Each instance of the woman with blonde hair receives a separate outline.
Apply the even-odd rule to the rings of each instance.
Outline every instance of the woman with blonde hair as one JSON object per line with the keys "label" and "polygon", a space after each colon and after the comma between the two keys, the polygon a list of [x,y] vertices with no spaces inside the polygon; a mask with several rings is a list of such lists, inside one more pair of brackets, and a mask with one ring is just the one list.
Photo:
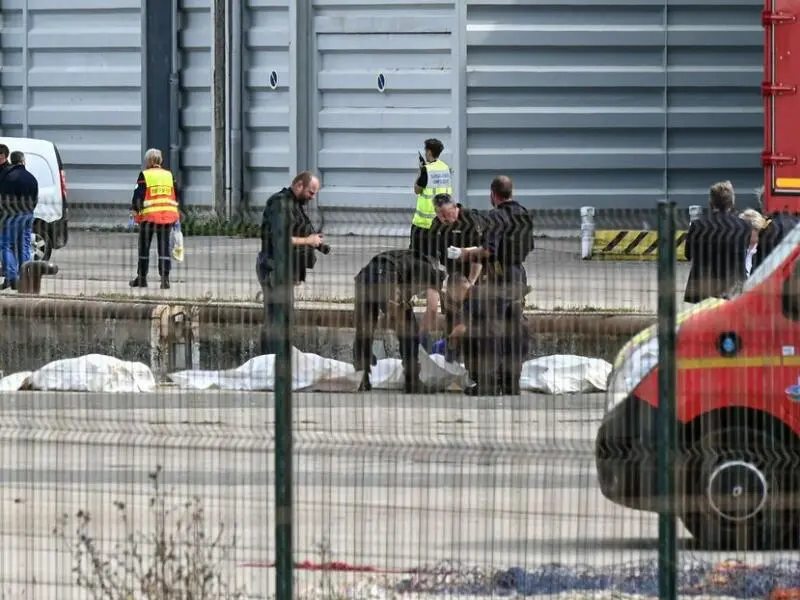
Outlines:
{"label": "woman with blonde hair", "polygon": [[753,260],[758,248],[758,241],[760,232],[766,227],[767,223],[764,217],[757,211],[753,209],[748,209],[739,214],[740,218],[747,222],[751,228],[751,234],[748,249],[747,247],[745,258],[745,277],[749,277],[751,273],[753,265]]}

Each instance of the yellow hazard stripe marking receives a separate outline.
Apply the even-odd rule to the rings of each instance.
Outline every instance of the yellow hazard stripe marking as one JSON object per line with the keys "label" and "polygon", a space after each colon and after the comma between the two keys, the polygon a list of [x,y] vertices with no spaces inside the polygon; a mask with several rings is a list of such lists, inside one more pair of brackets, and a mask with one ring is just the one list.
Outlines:
{"label": "yellow hazard stripe marking", "polygon": [[[656,231],[638,230],[597,230],[595,234],[592,250],[592,256],[599,259],[616,260],[653,260],[657,258],[658,252],[658,235]],[[675,236],[676,246],[676,260],[685,260],[685,249],[686,231],[678,231]]]}
{"label": "yellow hazard stripe marking", "polygon": [[720,356],[709,358],[679,358],[677,362],[678,369],[688,370],[705,369],[738,368],[752,368],[789,366],[794,367],[800,366],[800,356],[782,356],[778,355],[772,356],[767,355],[765,356],[745,356],[725,358]]}
{"label": "yellow hazard stripe marking", "polygon": [[775,187],[779,188],[796,189],[800,189],[800,178],[776,178],[775,183]]}

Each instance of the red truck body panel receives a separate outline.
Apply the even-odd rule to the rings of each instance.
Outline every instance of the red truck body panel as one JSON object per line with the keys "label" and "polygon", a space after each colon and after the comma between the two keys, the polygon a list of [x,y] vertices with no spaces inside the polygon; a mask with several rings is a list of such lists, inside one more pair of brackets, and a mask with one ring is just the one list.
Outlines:
{"label": "red truck body panel", "polygon": [[766,0],[762,17],[765,33],[763,94],[764,98],[764,127],[765,147],[762,159],[764,170],[764,205],[767,212],[787,211],[800,214],[800,45],[800,0]]}

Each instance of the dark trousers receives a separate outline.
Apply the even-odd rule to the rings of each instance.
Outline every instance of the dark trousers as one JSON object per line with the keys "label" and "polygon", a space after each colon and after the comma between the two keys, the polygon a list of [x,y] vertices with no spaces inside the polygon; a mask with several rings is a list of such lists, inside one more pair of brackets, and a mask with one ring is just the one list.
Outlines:
{"label": "dark trousers", "polygon": [[421,254],[426,255],[430,252],[429,243],[429,229],[423,229],[415,225],[411,225],[410,238],[410,243],[409,248],[420,253]]}
{"label": "dark trousers", "polygon": [[404,371],[405,387],[410,389],[419,383],[419,328],[411,305],[403,295],[398,285],[387,281],[382,277],[379,267],[369,265],[356,277],[355,302],[355,322],[356,328],[354,348],[354,366],[356,370],[364,372],[359,390],[366,391],[371,390],[370,367],[377,362],[372,351],[375,331],[380,311],[386,315],[388,327],[393,329],[398,338]]}
{"label": "dark trousers", "polygon": [[163,278],[168,278],[170,273],[171,264],[170,249],[170,237],[173,224],[156,224],[149,222],[142,222],[139,226],[138,251],[138,260],[137,275],[142,279],[146,278],[149,270],[150,254],[150,249],[154,235],[157,240],[158,262],[158,269],[159,275]]}
{"label": "dark trousers", "polygon": [[[269,279],[261,284],[264,303],[264,323],[261,330],[260,339],[260,355],[277,354],[280,343],[280,338],[281,334],[279,330],[280,320],[282,318],[280,308],[280,300],[277,298],[276,289],[270,284]],[[293,302],[293,287],[291,291],[292,297],[290,304]]]}
{"label": "dark trousers", "polygon": [[[256,262],[256,272],[258,281],[261,286],[263,298],[263,324],[260,334],[260,355],[278,354],[281,332],[279,327],[281,316],[279,291],[276,287],[274,274],[271,270],[267,254],[262,251],[258,254]],[[292,284],[290,292],[290,304],[293,303],[294,286]]]}
{"label": "dark trousers", "polygon": [[522,271],[503,281],[491,281],[472,290],[472,294],[467,306],[467,320],[468,326],[465,350],[465,365],[481,393],[488,394],[500,393],[519,395],[519,382],[523,364],[527,358],[529,341],[524,322],[524,287],[520,287]]}

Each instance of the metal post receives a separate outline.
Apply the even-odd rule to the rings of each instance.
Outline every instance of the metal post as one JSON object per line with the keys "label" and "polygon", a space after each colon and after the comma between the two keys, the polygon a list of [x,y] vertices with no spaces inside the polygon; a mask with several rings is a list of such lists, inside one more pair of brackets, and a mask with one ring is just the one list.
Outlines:
{"label": "metal post", "polygon": [[226,188],[226,168],[227,164],[226,149],[226,123],[227,119],[226,98],[226,39],[227,35],[226,10],[226,0],[213,0],[211,15],[212,21],[212,81],[211,90],[212,112],[212,204],[218,217],[222,219],[228,219]]}
{"label": "metal post", "polygon": [[242,55],[243,39],[243,23],[242,14],[243,8],[241,0],[231,0],[230,11],[230,110],[230,153],[229,162],[230,166],[231,214],[239,214],[243,213],[243,172],[242,119],[243,104],[242,100],[243,84],[243,59]]}
{"label": "metal post", "polygon": [[173,123],[171,78],[174,72],[173,38],[174,24],[173,3],[162,0],[146,0],[143,5],[144,16],[143,71],[143,86],[142,90],[144,111],[143,118],[143,139],[145,147],[160,149],[164,155],[165,166],[172,170],[177,166],[171,163],[171,154]]}
{"label": "metal post", "polygon": [[581,224],[581,257],[585,260],[591,259],[592,255],[592,249],[594,244],[595,230],[595,207],[585,206],[580,208]]}
{"label": "metal post", "polygon": [[23,31],[22,44],[22,71],[23,75],[22,104],[22,137],[29,137],[30,133],[29,121],[30,99],[30,87],[29,83],[30,77],[30,49],[29,45],[30,27],[29,1],[25,0],[22,5],[22,27]]}
{"label": "metal post", "polygon": [[275,499],[276,577],[276,600],[293,600],[293,466],[291,334],[293,318],[293,286],[290,226],[290,207],[287,201],[281,211],[280,222],[274,227],[275,261],[275,279],[272,291],[275,295],[278,313],[269,324],[268,333],[277,337],[277,350],[275,360]]}
{"label": "metal post", "polygon": [[170,116],[170,127],[168,163],[179,188],[184,184],[182,173],[182,166],[180,160],[180,78],[181,68],[180,33],[182,26],[179,0],[171,0],[171,11],[173,22],[171,41],[171,73],[169,78]]}
{"label": "metal post", "polygon": [[658,496],[661,501],[659,515],[659,551],[658,555],[659,577],[659,596],[661,600],[673,600],[677,598],[676,587],[677,553],[676,541],[675,488],[676,384],[676,273],[675,222],[676,210],[674,201],[660,201],[658,207],[658,333],[659,355],[658,373],[659,401],[657,416],[657,452]]}

